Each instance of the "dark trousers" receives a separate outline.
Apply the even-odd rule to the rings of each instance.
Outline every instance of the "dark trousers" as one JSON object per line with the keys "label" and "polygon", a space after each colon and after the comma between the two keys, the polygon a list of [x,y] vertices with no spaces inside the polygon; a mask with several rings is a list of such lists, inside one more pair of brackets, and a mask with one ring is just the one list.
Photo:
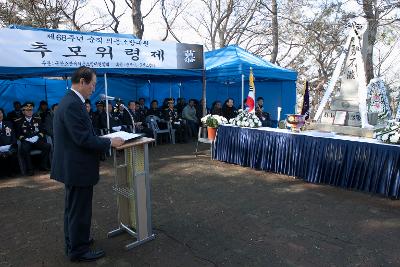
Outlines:
{"label": "dark trousers", "polygon": [[26,168],[28,171],[33,170],[33,166],[31,158],[30,153],[31,150],[36,149],[41,150],[42,153],[41,158],[41,167],[44,168],[48,167],[49,161],[49,155],[51,147],[51,145],[46,142],[42,140],[39,140],[35,143],[31,143],[27,141],[21,141],[21,153],[23,158],[26,165]]}
{"label": "dark trousers", "polygon": [[71,259],[75,259],[87,252],[89,249],[89,243],[91,222],[92,212],[92,208],[93,186],[83,187],[70,186],[66,185],[65,188],[65,200],[64,223],[65,247],[67,256]]}
{"label": "dark trousers", "polygon": [[16,165],[17,167],[17,160],[16,149],[12,148],[11,148],[9,152],[0,152],[0,177],[6,176],[10,176],[17,172],[16,169],[17,171]]}
{"label": "dark trousers", "polygon": [[192,137],[197,137],[198,129],[198,125],[195,121],[189,120],[187,120],[187,124],[189,129],[189,136]]}

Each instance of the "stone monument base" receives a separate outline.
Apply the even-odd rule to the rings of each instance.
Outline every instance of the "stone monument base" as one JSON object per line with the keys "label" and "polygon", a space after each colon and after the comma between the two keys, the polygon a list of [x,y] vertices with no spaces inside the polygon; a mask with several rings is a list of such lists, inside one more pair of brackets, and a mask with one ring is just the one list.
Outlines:
{"label": "stone monument base", "polygon": [[355,136],[371,138],[373,138],[374,129],[369,129],[357,127],[349,126],[332,125],[328,124],[318,123],[312,123],[309,125],[307,125],[307,130],[316,130],[328,132],[334,132],[338,134],[348,135]]}

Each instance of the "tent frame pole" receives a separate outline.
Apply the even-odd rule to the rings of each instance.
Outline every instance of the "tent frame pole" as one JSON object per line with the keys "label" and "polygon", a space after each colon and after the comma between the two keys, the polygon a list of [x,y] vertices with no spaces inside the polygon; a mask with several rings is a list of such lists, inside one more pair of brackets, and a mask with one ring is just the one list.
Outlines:
{"label": "tent frame pole", "polygon": [[207,104],[206,97],[206,74],[205,69],[203,69],[202,82],[203,82],[202,87],[202,97],[203,101],[202,112],[203,117],[207,115],[207,111],[206,108]]}
{"label": "tent frame pole", "polygon": [[107,77],[107,73],[104,73],[105,92],[106,98],[105,96],[106,106],[105,106],[107,117],[107,132],[109,131],[110,127],[109,115],[108,106],[108,88]]}

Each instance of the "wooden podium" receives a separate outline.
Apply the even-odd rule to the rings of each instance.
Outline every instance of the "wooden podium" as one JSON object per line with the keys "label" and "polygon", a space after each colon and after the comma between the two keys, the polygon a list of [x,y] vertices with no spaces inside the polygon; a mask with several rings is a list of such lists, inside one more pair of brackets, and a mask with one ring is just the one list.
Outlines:
{"label": "wooden podium", "polygon": [[[125,246],[126,249],[131,249],[155,238],[155,236],[152,232],[151,215],[151,197],[150,186],[149,167],[148,144],[155,141],[154,139],[143,137],[129,142],[117,148],[113,148],[115,179],[113,189],[117,194],[118,220],[118,228],[109,232],[107,237],[112,237],[120,234],[126,232],[136,238],[136,241]],[[120,151],[124,153],[121,155]]]}

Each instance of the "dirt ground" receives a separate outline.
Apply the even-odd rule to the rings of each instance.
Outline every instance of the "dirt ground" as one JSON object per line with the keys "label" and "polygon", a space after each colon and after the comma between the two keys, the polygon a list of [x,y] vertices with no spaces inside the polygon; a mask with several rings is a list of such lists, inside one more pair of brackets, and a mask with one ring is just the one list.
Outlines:
{"label": "dirt ground", "polygon": [[113,181],[110,160],[102,163],[100,183],[95,187],[93,206],[93,232],[96,247],[105,249],[107,256],[94,263],[70,263],[64,255],[63,238],[63,209],[64,191],[62,185],[49,179],[48,173],[40,173],[33,177],[20,177],[0,180],[0,266],[94,266],[400,266],[400,202],[366,194],[327,186],[310,184],[289,177],[209,160],[207,146],[202,146],[202,156],[194,157],[194,144],[162,145],[150,148],[153,229],[156,234],[156,239],[127,252],[122,246],[132,239],[126,234],[107,240],[106,233],[116,227],[116,201],[111,189]]}

